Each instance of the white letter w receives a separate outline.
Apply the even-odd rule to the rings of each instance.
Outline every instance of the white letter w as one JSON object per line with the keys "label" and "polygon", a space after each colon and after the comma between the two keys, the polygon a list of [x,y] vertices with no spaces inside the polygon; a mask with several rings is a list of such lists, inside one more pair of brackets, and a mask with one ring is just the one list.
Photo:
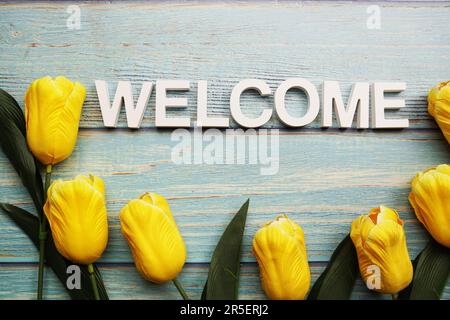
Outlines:
{"label": "white letter w", "polygon": [[112,107],[111,108],[108,85],[106,81],[102,80],[95,80],[95,83],[104,125],[106,127],[116,127],[118,120],[122,103],[122,97],[124,102],[126,111],[127,122],[128,128],[139,128],[152,90],[152,82],[144,82],[142,86],[141,92],[137,102],[136,107],[134,107],[133,93],[131,83],[128,81],[119,81],[117,87]]}

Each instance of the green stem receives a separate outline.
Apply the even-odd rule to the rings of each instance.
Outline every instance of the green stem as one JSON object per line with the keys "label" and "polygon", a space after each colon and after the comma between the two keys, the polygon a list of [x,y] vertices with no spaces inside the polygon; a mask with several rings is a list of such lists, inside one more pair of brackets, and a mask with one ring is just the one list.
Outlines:
{"label": "green stem", "polygon": [[189,300],[189,298],[182,286],[180,282],[179,282],[177,278],[173,279],[173,282],[180,294],[183,298],[185,300]]}
{"label": "green stem", "polygon": [[[45,253],[45,244],[47,237],[47,221],[46,217],[44,213],[42,213],[41,218],[39,230],[39,263],[38,278],[37,299],[42,301],[43,295],[43,281],[44,275]],[[51,180],[52,168],[51,164],[46,166],[46,171],[44,189],[44,199],[46,202],[47,195],[47,191],[50,185]]]}
{"label": "green stem", "polygon": [[95,277],[93,264],[90,264],[86,267],[88,267],[88,270],[91,283],[95,299],[96,300],[100,300],[99,292],[98,291],[97,282]]}

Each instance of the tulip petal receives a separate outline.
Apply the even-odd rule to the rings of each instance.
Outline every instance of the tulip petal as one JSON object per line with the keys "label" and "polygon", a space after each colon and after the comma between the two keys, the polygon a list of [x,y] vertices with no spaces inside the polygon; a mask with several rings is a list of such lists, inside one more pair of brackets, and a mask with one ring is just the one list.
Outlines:
{"label": "tulip petal", "polygon": [[434,88],[430,90],[428,97],[428,110],[430,114],[434,117],[437,123],[444,135],[447,141],[450,143],[450,81],[446,82],[443,82]]}
{"label": "tulip petal", "polygon": [[162,210],[175,222],[171,212],[170,207],[166,199],[162,196],[158,194],[154,193],[144,193],[140,198],[148,203],[153,205],[161,209]]}
{"label": "tulip petal", "polygon": [[300,227],[285,216],[280,216],[274,222],[267,224],[256,233],[253,242],[253,251],[259,264],[262,286],[267,295],[271,299],[304,299],[309,289],[310,283],[310,273],[307,258],[303,232]]}
{"label": "tulip petal", "polygon": [[441,165],[436,168],[433,168],[417,174],[413,180],[411,192],[409,196],[409,200],[415,212],[418,219],[438,243],[450,248],[450,165]]}
{"label": "tulip petal", "polygon": [[381,206],[377,218],[377,223],[375,224],[370,216],[372,213],[366,216],[361,216],[353,221],[351,229],[351,237],[357,252],[360,271],[361,275],[365,282],[373,275],[373,266],[380,268],[380,288],[374,288],[375,291],[392,294],[400,291],[408,286],[412,279],[413,270],[406,244],[406,240],[403,228],[403,222],[399,219],[398,215],[394,210]]}
{"label": "tulip petal", "polygon": [[123,233],[129,244],[137,268],[144,278],[156,283],[162,283],[174,279],[181,270],[185,262],[186,256],[186,250],[184,242],[173,218],[157,206],[142,199],[131,200],[121,211],[120,218]]}
{"label": "tulip petal", "polygon": [[46,165],[59,163],[68,157],[72,152],[76,142],[81,111],[82,106],[85,98],[86,92],[85,88],[79,83],[73,83],[69,80],[63,77],[58,77],[54,79],[47,77],[35,80],[28,89],[25,98],[25,109],[27,132],[27,141],[30,149],[40,162]]}
{"label": "tulip petal", "polygon": [[57,180],[53,182],[48,191],[48,198],[44,207],[44,211],[49,222],[57,249],[64,257],[73,262],[83,264],[89,264],[95,262],[102,254],[107,244],[108,232],[107,216],[104,195],[87,182],[87,177],[79,176],[75,179],[70,181]]}

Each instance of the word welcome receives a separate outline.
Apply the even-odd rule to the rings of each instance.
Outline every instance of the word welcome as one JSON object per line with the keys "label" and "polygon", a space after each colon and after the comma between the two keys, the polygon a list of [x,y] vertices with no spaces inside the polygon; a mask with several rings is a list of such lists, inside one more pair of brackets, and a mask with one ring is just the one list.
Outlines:
{"label": "word welcome", "polygon": [[[256,90],[263,98],[272,95],[272,91],[265,81],[256,79],[246,79],[241,81],[232,89],[230,97],[230,113],[235,122],[246,128],[257,128],[265,125],[272,117],[274,109],[278,117],[288,127],[302,127],[314,121],[321,110],[321,127],[332,127],[333,111],[339,128],[350,128],[357,112],[357,128],[369,128],[369,116],[371,128],[404,128],[409,126],[409,119],[385,118],[385,110],[399,109],[405,107],[405,101],[400,98],[386,98],[385,93],[397,93],[406,90],[406,82],[375,82],[371,84],[364,82],[358,82],[354,83],[349,97],[345,106],[338,81],[324,81],[322,88],[322,105],[317,88],[309,81],[303,78],[291,78],[282,82],[274,92],[274,108],[266,108],[262,110],[259,116],[251,118],[245,115],[242,111],[240,100],[242,93],[248,90]],[[143,82],[140,94],[136,104],[134,102],[131,82],[119,80],[112,106],[109,96],[108,82],[96,79],[95,83],[104,124],[107,127],[116,127],[123,101],[125,106],[128,128],[139,128],[141,124],[153,87],[153,82]],[[187,107],[188,102],[187,98],[173,97],[166,96],[169,91],[185,91],[190,90],[190,82],[186,80],[156,80],[155,111],[155,127],[191,127],[191,121],[190,117],[167,117],[167,110],[174,107],[178,109]],[[197,115],[196,124],[200,127],[208,127],[225,128],[229,127],[229,118],[208,116],[207,107],[207,80],[199,80],[197,86]],[[293,88],[302,90],[306,94],[308,103],[305,114],[295,117],[289,114],[286,108],[285,99],[287,92]]]}

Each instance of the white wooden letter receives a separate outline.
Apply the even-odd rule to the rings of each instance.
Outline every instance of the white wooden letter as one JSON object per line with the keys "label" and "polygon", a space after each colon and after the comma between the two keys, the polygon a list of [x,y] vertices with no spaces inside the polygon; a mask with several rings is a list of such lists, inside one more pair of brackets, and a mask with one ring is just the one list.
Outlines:
{"label": "white wooden letter", "polygon": [[104,125],[106,127],[116,127],[118,120],[123,99],[125,105],[128,128],[139,128],[152,90],[152,82],[144,82],[135,108],[131,83],[128,81],[119,81],[117,87],[113,103],[111,108],[108,85],[107,82],[103,80],[95,80],[95,83]]}
{"label": "white wooden letter", "polygon": [[247,90],[252,89],[257,90],[261,96],[267,96],[271,94],[271,90],[269,86],[264,81],[255,79],[246,79],[241,81],[233,88],[230,99],[230,106],[231,114],[234,120],[239,124],[244,127],[249,128],[254,128],[259,127],[263,125],[268,121],[269,121],[272,115],[272,109],[264,109],[260,116],[258,118],[254,119],[246,117],[242,112],[240,104],[240,97],[243,92]]}
{"label": "white wooden letter", "polygon": [[[320,106],[320,101],[318,93],[314,85],[310,82],[305,79],[301,78],[292,78],[282,82],[276,91],[275,96],[275,106],[277,114],[281,121],[285,124],[292,127],[300,127],[310,123],[315,119],[319,112]],[[285,102],[285,96],[287,91],[292,88],[297,88],[302,90],[306,93],[309,102],[308,106],[308,110],[304,116],[300,118],[296,118],[289,115],[286,109]]]}
{"label": "white wooden letter", "polygon": [[372,86],[372,120],[371,120],[373,128],[405,128],[409,126],[409,119],[385,119],[385,109],[393,109],[393,110],[402,108],[406,105],[404,99],[385,99],[384,94],[386,92],[400,92],[406,90],[406,83],[400,82],[375,82]]}
{"label": "white wooden letter", "polygon": [[369,83],[361,82],[355,83],[352,88],[352,90],[347,103],[347,108],[345,108],[342,98],[339,82],[335,81],[323,81],[322,101],[323,105],[321,121],[321,127],[332,127],[332,120],[333,106],[336,113],[336,117],[339,128],[350,128],[352,125],[353,119],[359,103],[359,108],[357,120],[357,128],[369,128]]}
{"label": "white wooden letter", "polygon": [[155,123],[156,127],[190,127],[190,118],[170,118],[166,117],[166,107],[186,107],[188,103],[186,98],[167,98],[167,90],[184,91],[189,90],[190,86],[190,82],[186,80],[156,80],[156,98],[155,111]]}
{"label": "white wooden letter", "polygon": [[207,112],[207,81],[205,80],[198,81],[197,98],[197,127],[215,127],[219,128],[220,127],[224,128],[229,126],[229,118],[208,117]]}

